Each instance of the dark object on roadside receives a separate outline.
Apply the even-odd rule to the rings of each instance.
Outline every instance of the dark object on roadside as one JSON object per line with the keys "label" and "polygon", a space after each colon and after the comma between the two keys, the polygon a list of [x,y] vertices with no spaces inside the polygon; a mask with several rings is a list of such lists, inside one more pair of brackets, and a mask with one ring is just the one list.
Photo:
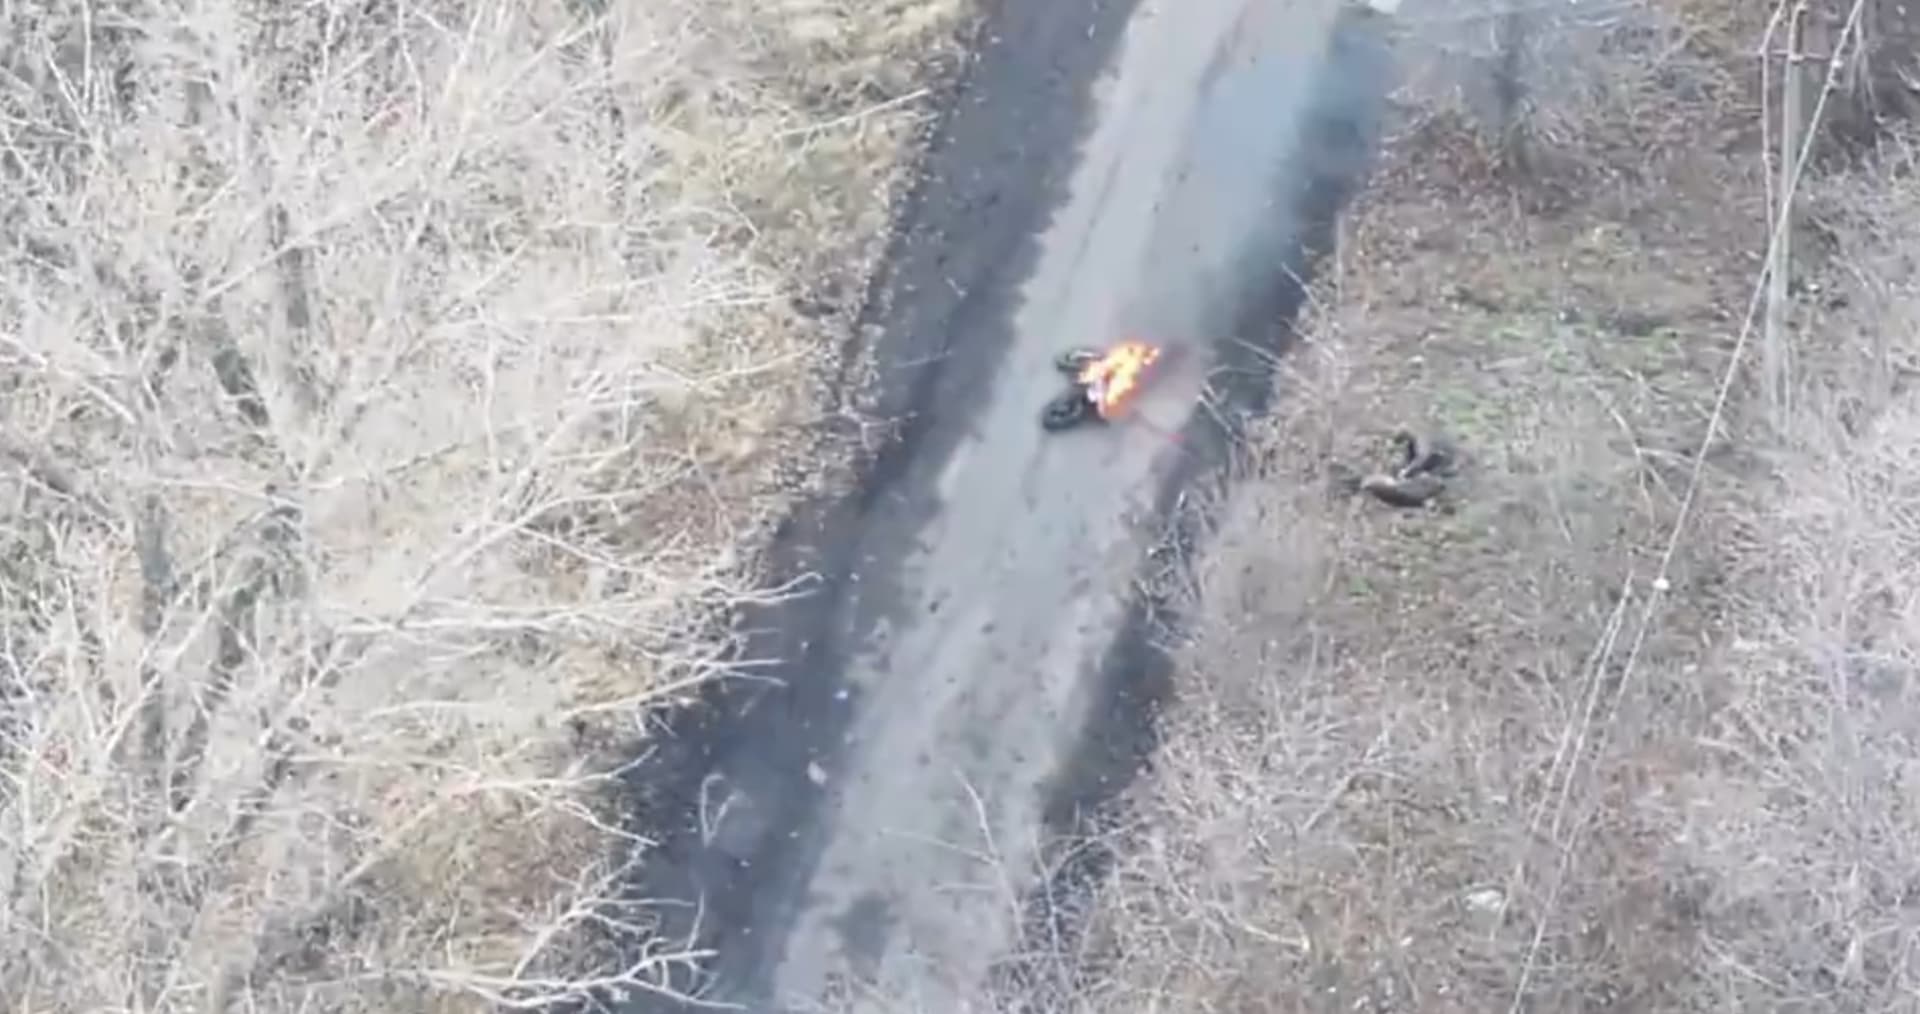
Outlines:
{"label": "dark object on roadside", "polygon": [[1437,498],[1444,490],[1445,480],[1438,475],[1426,474],[1402,477],[1375,473],[1360,480],[1359,488],[1381,502],[1394,507],[1407,508],[1423,507]]}
{"label": "dark object on roadside", "polygon": [[1395,431],[1393,442],[1401,450],[1402,462],[1396,474],[1403,478],[1426,474],[1451,477],[1457,473],[1459,454],[1456,445],[1444,436],[1436,435],[1423,436],[1406,429]]}
{"label": "dark object on roadside", "polygon": [[1447,480],[1458,473],[1459,451],[1450,440],[1440,436],[1423,436],[1404,429],[1394,432],[1392,441],[1400,453],[1400,464],[1393,471],[1359,475],[1336,465],[1336,483],[1350,493],[1366,493],[1382,503],[1399,508],[1423,507],[1435,501],[1446,489]]}

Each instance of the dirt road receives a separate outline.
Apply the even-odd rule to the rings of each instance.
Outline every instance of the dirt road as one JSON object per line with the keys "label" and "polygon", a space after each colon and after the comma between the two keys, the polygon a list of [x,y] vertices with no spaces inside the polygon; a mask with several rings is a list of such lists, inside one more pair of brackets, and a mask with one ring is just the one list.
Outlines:
{"label": "dirt road", "polygon": [[[987,55],[966,92],[983,110],[957,112],[934,168],[998,175],[992,188],[934,185],[895,260],[886,328],[920,336],[882,347],[882,362],[903,366],[929,351],[947,362],[904,389],[918,424],[858,498],[821,522],[808,563],[825,581],[810,603],[775,615],[787,635],[783,689],[739,704],[748,716],[686,733],[706,771],[682,803],[697,811],[698,840],[669,848],[675,867],[653,887],[702,901],[704,925],[720,950],[706,998],[755,1010],[962,1010],[1015,936],[1028,867],[1069,761],[1084,737],[1101,735],[1099,660],[1120,634],[1164,491],[1191,470],[1190,424],[1224,369],[1250,360],[1234,346],[1267,331],[1275,287],[1300,254],[1303,209],[1339,201],[1325,189],[1354,174],[1387,68],[1375,22],[1344,22],[1334,0],[1141,0],[1129,9],[1061,2],[1050,14],[1004,14],[1033,34]],[[1060,383],[1049,362],[1059,348],[1128,334],[1145,336],[1170,350],[1131,419],[1110,428],[1046,436],[1036,414]],[[1039,53],[1057,76],[1024,97],[1026,128],[998,164],[966,132],[993,131],[994,59],[1030,61]],[[1075,73],[1094,88],[1069,103]],[[1014,80],[999,100],[1023,102]]]}

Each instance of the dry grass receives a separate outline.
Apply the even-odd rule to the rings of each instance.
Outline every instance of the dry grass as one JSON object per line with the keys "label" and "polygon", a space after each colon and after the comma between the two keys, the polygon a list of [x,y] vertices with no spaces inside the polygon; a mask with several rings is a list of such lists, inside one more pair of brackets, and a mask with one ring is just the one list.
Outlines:
{"label": "dry grass", "polygon": [[[1048,1008],[1094,1011],[1910,1011],[1920,996],[1920,558],[1920,284],[1920,185],[1911,146],[1856,174],[1823,180],[1808,197],[1822,241],[1803,243],[1812,283],[1796,312],[1798,403],[1780,430],[1745,409],[1743,372],[1670,567],[1661,569],[1765,245],[1764,184],[1753,148],[1658,144],[1660,136],[1729,137],[1751,112],[1716,90],[1740,56],[1703,31],[1688,61],[1667,66],[1665,118],[1602,104],[1558,107],[1546,176],[1508,186],[1487,173],[1497,160],[1441,100],[1393,142],[1292,357],[1278,412],[1248,450],[1246,473],[1185,589],[1196,623],[1181,654],[1180,705],[1090,917],[1090,937]],[[1437,427],[1465,444],[1468,469],[1442,511],[1406,514],[1329,493],[1327,462],[1386,455],[1385,435],[1403,421]]]}
{"label": "dry grass", "polygon": [[677,953],[644,947],[648,910],[608,900],[638,840],[608,815],[595,791],[648,712],[717,672],[726,639],[708,626],[717,609],[756,594],[753,549],[766,523],[803,484],[827,473],[808,425],[833,406],[822,385],[886,220],[897,168],[917,132],[924,59],[947,50],[960,1],[471,0],[277,3],[0,0],[0,723],[0,1011],[442,1010],[579,995],[585,983],[644,988]]}

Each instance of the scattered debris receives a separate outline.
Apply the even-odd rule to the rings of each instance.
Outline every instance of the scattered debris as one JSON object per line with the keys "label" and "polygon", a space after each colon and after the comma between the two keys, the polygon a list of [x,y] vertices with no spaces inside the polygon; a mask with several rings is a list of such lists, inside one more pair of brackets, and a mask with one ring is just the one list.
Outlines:
{"label": "scattered debris", "polygon": [[1503,892],[1496,888],[1483,888],[1467,893],[1463,899],[1468,908],[1478,912],[1487,913],[1497,912],[1505,906],[1506,900]]}

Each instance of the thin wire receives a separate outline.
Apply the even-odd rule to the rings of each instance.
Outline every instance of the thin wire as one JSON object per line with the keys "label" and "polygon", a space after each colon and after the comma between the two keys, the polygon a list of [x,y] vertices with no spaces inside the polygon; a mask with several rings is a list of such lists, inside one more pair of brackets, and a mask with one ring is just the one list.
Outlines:
{"label": "thin wire", "polygon": [[[1671,528],[1618,683],[1599,724],[1596,754],[1603,753],[1618,705],[1627,690],[1669,584],[1668,575],[1695,505],[1707,454],[1723,422],[1730,396],[1779,247],[1792,216],[1780,213],[1772,224],[1764,264],[1755,281],[1742,324],[1720,384],[1708,426],[1692,463],[1687,488]],[[1855,0],[1828,62],[1828,72],[1806,128],[1782,202],[1788,207],[1795,198],[1850,38],[1856,38],[1865,0]],[[1578,826],[1563,847],[1545,912],[1536,926],[1508,1012],[1518,1013],[1556,902],[1580,838]],[[1576,777],[1589,730],[1581,728],[1567,775],[1568,785]],[[1556,807],[1553,825],[1557,831],[1564,808],[1565,795]],[[1591,678],[1598,679],[1605,665],[1596,668]]]}

